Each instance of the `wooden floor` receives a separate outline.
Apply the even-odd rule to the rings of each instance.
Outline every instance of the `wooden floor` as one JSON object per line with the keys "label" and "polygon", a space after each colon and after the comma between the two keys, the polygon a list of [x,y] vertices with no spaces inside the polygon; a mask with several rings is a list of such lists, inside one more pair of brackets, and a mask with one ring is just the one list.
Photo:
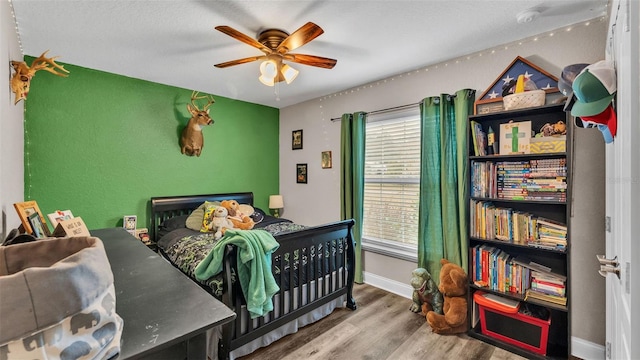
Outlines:
{"label": "wooden floor", "polygon": [[459,335],[441,336],[432,332],[424,316],[409,311],[411,300],[365,284],[354,286],[354,296],[358,307],[356,311],[340,308],[325,318],[301,329],[297,332],[240,359],[245,360],[258,359],[262,360],[277,359],[295,360],[334,359],[360,359],[373,360],[396,359],[409,360],[413,359],[500,360],[523,359],[524,358],[492,346],[463,334]]}

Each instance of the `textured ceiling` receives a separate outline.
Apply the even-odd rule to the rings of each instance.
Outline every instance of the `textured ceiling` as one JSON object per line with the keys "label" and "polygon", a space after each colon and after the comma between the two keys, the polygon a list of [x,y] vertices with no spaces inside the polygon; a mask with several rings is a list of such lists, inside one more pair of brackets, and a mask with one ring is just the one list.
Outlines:
{"label": "textured ceiling", "polygon": [[[375,81],[387,77],[605,15],[608,0],[477,0],[367,1],[173,1],[81,0],[12,0],[22,47],[25,55],[36,56],[50,48],[49,55],[59,55],[58,61],[127,76],[280,108]],[[222,69],[214,68],[214,64],[240,58],[261,55],[260,51],[215,30],[214,26],[227,25],[251,37],[268,28],[278,28],[290,33],[311,20],[324,29],[324,34],[293,52],[338,59],[337,65],[331,70],[291,63],[301,73],[292,84],[280,83],[277,89],[263,85],[258,81],[259,61]],[[530,22],[518,23],[517,15],[529,9],[536,9],[540,14]]]}

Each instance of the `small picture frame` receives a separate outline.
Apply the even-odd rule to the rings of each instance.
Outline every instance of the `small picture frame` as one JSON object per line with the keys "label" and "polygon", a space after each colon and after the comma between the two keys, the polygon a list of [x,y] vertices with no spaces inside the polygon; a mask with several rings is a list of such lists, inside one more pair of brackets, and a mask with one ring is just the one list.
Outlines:
{"label": "small picture frame", "polygon": [[48,214],[47,215],[48,218],[54,229],[56,228],[58,224],[62,221],[67,220],[74,218],[73,213],[69,210],[56,210],[55,212]]}
{"label": "small picture frame", "polygon": [[306,184],[307,182],[307,164],[305,163],[303,164],[297,164],[296,167],[296,182],[298,183],[302,183]]}
{"label": "small picture frame", "polygon": [[300,130],[296,130],[292,131],[292,150],[296,150],[304,148],[303,147],[303,131],[301,128]]}
{"label": "small picture frame", "polygon": [[323,169],[327,169],[332,168],[332,152],[330,151],[322,151],[321,156],[321,166]]}
{"label": "small picture frame", "polygon": [[42,221],[38,213],[36,212],[35,212],[28,216],[28,218],[29,222],[32,229],[32,235],[39,239],[41,239],[46,237],[49,236],[45,234],[45,230],[44,230],[46,225],[42,223]]}
{"label": "small picture frame", "polygon": [[40,219],[40,222],[42,225],[43,232],[45,236],[50,236],[51,234],[45,219],[40,210],[36,201],[34,200],[18,203],[14,203],[14,207],[16,210],[20,219],[25,232],[25,233],[29,234],[33,234],[33,229],[29,220],[29,216],[36,213]]}
{"label": "small picture frame", "polygon": [[136,236],[137,219],[137,215],[127,215],[123,217],[123,228],[128,232],[134,236]]}

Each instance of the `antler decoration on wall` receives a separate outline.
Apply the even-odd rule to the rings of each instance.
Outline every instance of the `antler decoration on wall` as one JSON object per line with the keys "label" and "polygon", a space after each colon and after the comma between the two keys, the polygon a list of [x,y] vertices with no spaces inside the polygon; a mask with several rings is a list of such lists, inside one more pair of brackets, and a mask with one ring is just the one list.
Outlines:
{"label": "antler decoration on wall", "polygon": [[[30,86],[30,81],[38,70],[45,70],[53,74],[64,77],[68,76],[69,71],[62,66],[54,62],[58,57],[45,58],[48,49],[37,58],[34,59],[30,67],[24,62],[20,61],[11,61],[11,64],[15,72],[11,80],[11,89],[15,96],[14,105],[27,97]],[[57,72],[57,70],[63,71],[64,73]]]}
{"label": "antler decoration on wall", "polygon": [[[191,103],[186,106],[192,116],[187,125],[182,132],[180,141],[182,154],[185,154],[189,156],[200,156],[203,146],[203,140],[202,127],[213,123],[213,121],[209,115],[209,108],[215,101],[213,96],[199,96],[197,91],[193,91],[191,98]],[[196,104],[195,101],[200,99],[207,99],[207,104],[200,110]]]}

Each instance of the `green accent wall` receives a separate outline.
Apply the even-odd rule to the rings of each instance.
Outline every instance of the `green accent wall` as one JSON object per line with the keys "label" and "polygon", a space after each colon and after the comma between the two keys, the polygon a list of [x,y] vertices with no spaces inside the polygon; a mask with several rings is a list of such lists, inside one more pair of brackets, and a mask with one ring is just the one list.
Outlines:
{"label": "green accent wall", "polygon": [[[138,215],[138,227],[148,227],[150,222],[149,199],[154,196],[164,196],[253,191],[257,208],[268,209],[268,195],[278,193],[279,146],[279,109],[217,96],[209,112],[215,123],[203,128],[204,145],[201,157],[191,157],[181,154],[179,140],[181,131],[190,117],[186,107],[193,89],[183,89],[66,64],[70,74],[66,79],[40,70],[33,79],[25,106],[25,200],[36,200],[44,215],[57,210],[71,210],[74,215],[82,217],[89,229],[122,226],[123,215]],[[33,57],[27,57],[26,62],[31,63]]]}

